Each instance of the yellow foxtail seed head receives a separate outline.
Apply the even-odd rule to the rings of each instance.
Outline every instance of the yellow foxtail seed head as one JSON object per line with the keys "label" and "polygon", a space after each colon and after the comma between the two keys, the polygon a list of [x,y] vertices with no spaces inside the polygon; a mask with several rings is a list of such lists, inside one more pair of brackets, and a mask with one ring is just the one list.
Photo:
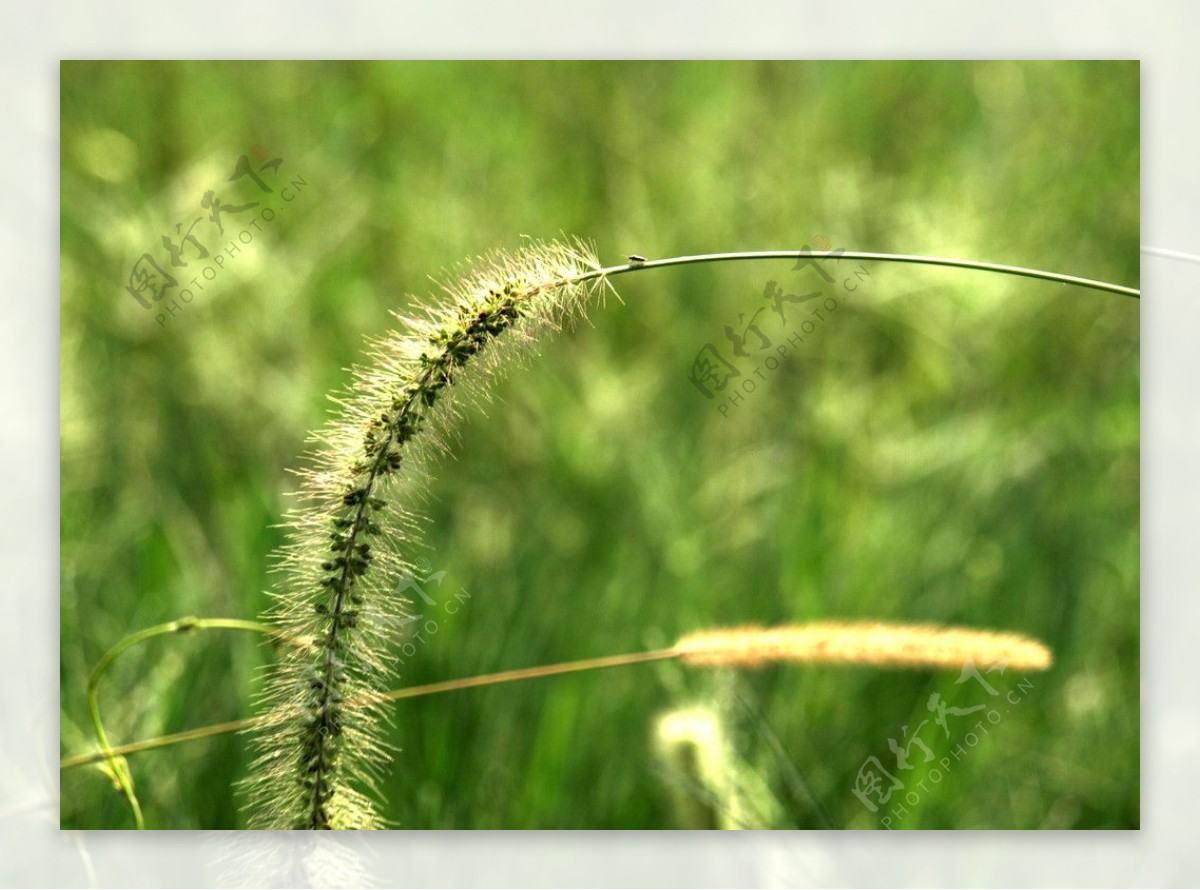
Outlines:
{"label": "yellow foxtail seed head", "polygon": [[679,639],[674,648],[684,663],[701,666],[759,666],[769,662],[786,661],[806,663],[855,664],[897,668],[960,668],[969,661],[979,666],[1006,665],[1019,670],[1043,670],[1052,666],[1052,654],[1043,643],[1018,634],[961,628],[881,623],[815,623],[767,628],[753,626],[697,632]]}

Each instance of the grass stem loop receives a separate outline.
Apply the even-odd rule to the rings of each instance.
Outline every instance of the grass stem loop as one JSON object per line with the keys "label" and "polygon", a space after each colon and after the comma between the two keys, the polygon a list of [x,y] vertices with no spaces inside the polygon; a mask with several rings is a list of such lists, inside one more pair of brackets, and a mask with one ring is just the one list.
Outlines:
{"label": "grass stem loop", "polygon": [[97,759],[105,762],[110,776],[129,804],[136,828],[142,831],[145,827],[141,807],[133,786],[132,777],[123,758],[110,744],[105,731],[98,696],[100,683],[115,660],[128,650],[149,640],[161,636],[217,629],[247,631],[264,634],[275,639],[287,637],[275,628],[258,622],[235,619],[204,619],[186,617],[177,620],[147,628],[127,636],[111,648],[98,662],[90,676],[87,691],[87,699],[94,732],[101,750]]}
{"label": "grass stem loop", "polygon": [[973,270],[1042,280],[1116,294],[1140,299],[1140,290],[1112,283],[1053,272],[1022,267],[978,261],[915,255],[854,251],[780,250],[715,253],[640,261],[604,268],[587,273],[578,280],[622,274],[657,268],[716,262],[783,259],[831,259],[885,262],[940,266]]}

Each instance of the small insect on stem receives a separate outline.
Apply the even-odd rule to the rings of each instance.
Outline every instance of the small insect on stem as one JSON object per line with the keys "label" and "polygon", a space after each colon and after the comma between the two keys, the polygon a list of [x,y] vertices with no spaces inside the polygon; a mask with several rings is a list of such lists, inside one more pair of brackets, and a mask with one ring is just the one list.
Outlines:
{"label": "small insect on stem", "polygon": [[630,262],[635,264],[647,262],[645,256],[634,254],[627,257]]}

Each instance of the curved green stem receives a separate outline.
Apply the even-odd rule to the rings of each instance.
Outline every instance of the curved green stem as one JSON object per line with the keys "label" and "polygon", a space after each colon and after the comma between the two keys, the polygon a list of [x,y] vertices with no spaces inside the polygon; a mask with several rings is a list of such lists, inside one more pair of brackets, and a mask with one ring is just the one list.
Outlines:
{"label": "curved green stem", "polygon": [[720,253],[673,257],[664,259],[637,261],[590,271],[570,279],[576,282],[656,268],[714,262],[779,259],[838,259],[888,262],[953,267],[1044,280],[1132,297],[1140,299],[1140,290],[1107,282],[1058,273],[1015,266],[949,258],[856,251],[789,250],[785,251],[756,251]]}
{"label": "curved green stem", "polygon": [[117,755],[108,740],[101,717],[98,698],[99,683],[114,661],[127,650],[157,636],[199,630],[222,629],[250,631],[285,639],[290,639],[276,628],[256,622],[233,619],[204,619],[185,617],[178,620],[144,629],[126,637],[109,649],[96,665],[89,679],[87,690],[88,706],[95,734],[101,750],[99,759],[103,759],[130,806],[137,830],[145,829],[143,816],[125,760]]}

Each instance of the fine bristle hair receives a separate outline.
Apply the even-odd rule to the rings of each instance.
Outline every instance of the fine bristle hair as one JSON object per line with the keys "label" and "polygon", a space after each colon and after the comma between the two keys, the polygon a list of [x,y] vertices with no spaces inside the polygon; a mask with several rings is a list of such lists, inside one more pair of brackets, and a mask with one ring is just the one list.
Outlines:
{"label": "fine bristle hair", "polygon": [[282,578],[273,591],[268,619],[295,642],[272,666],[259,707],[266,720],[253,741],[256,757],[247,784],[251,828],[264,829],[362,829],[386,827],[378,811],[378,780],[391,755],[381,731],[385,715],[378,704],[349,707],[388,688],[395,659],[395,637],[411,603],[395,593],[398,579],[415,572],[422,504],[430,461],[445,451],[464,396],[482,396],[485,382],[531,348],[539,336],[577,314],[606,282],[593,252],[581,242],[531,243],[513,253],[492,253],[443,286],[443,298],[399,319],[402,327],[372,343],[367,365],[353,369],[349,390],[334,399],[336,415],[313,439],[317,446],[300,473],[299,506],[287,515],[288,538],[275,564]]}

